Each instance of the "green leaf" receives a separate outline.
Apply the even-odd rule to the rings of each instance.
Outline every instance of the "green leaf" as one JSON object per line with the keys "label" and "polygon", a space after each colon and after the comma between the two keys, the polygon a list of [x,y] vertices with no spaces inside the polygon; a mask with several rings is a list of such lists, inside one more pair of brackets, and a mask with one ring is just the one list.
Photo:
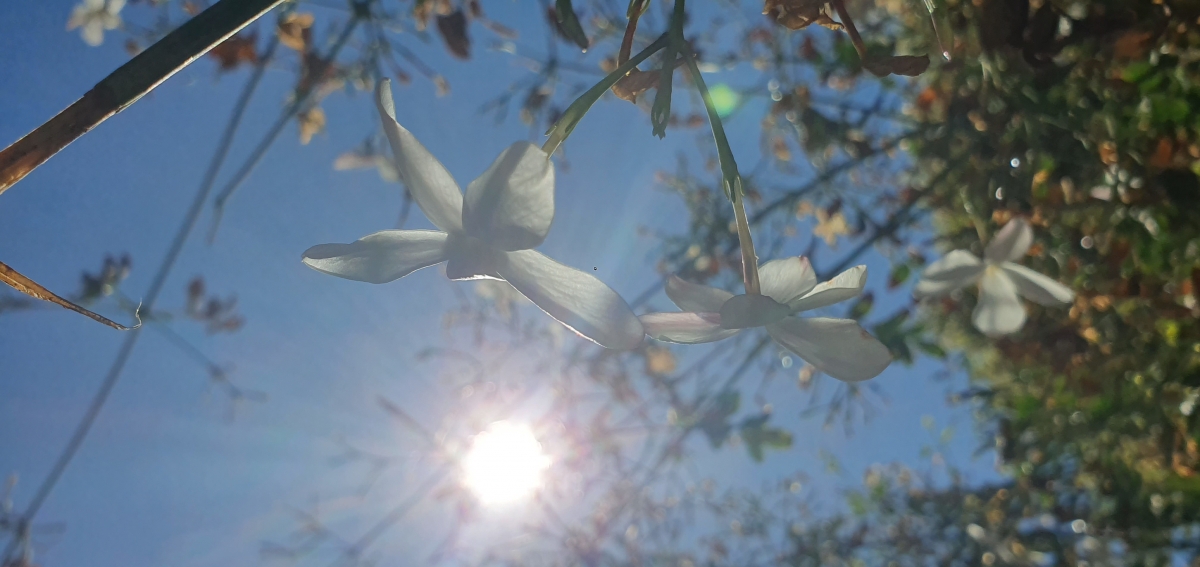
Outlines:
{"label": "green leaf", "polygon": [[566,36],[584,51],[586,51],[589,45],[589,41],[573,8],[572,4],[572,0],[556,0],[556,15],[559,23]]}
{"label": "green leaf", "polygon": [[911,267],[907,264],[899,264],[893,268],[889,277],[888,285],[891,290],[903,284],[911,276]]}
{"label": "green leaf", "polygon": [[764,458],[764,449],[782,450],[790,448],[793,442],[792,434],[784,430],[765,426],[770,418],[770,414],[762,414],[758,416],[747,418],[741,424],[739,433],[752,459],[757,462],[762,462]]}
{"label": "green leaf", "polygon": [[547,131],[548,140],[543,144],[542,149],[548,154],[553,155],[557,149],[566,139],[595,102],[623,77],[651,55],[664,47],[668,41],[668,37],[665,33],[655,41],[607,76],[579,97],[565,110],[560,118]]}

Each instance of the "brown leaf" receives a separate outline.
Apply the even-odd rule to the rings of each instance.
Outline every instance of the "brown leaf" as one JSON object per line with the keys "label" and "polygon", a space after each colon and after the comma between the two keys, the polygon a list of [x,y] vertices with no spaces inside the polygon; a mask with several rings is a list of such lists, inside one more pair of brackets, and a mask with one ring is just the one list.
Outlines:
{"label": "brown leaf", "polygon": [[209,51],[209,56],[217,60],[220,70],[229,71],[237,68],[241,63],[256,64],[258,60],[256,48],[257,32],[232,36]]}
{"label": "brown leaf", "polygon": [[657,70],[649,71],[642,71],[634,68],[629,74],[622,78],[612,87],[612,91],[620,98],[630,102],[635,103],[638,96],[651,88],[656,87],[661,73]]}
{"label": "brown leaf", "polygon": [[814,23],[833,30],[841,30],[843,25],[831,19],[825,12],[827,0],[765,0],[763,13],[790,30],[797,30],[805,28]]}
{"label": "brown leaf", "polygon": [[864,61],[862,66],[876,76],[882,77],[892,74],[907,76],[917,76],[921,74],[929,67],[930,61],[927,55],[907,55],[903,56],[893,56],[881,59]]}
{"label": "brown leaf", "polygon": [[279,24],[276,31],[281,43],[286,46],[302,53],[307,52],[311,44],[311,28],[314,22],[314,16],[310,13],[290,13]]}
{"label": "brown leaf", "polygon": [[467,32],[467,19],[465,14],[461,9],[447,15],[437,17],[436,21],[438,30],[451,54],[461,59],[470,59],[470,42]]}
{"label": "brown leaf", "polygon": [[300,130],[299,136],[302,145],[307,145],[315,134],[322,132],[325,128],[326,120],[325,114],[320,107],[314,107],[296,116]]}
{"label": "brown leaf", "polygon": [[1172,140],[1166,137],[1161,137],[1158,141],[1156,148],[1149,161],[1150,166],[1156,168],[1168,168],[1172,164],[1174,152],[1174,146]]}
{"label": "brown leaf", "polygon": [[141,324],[140,319],[134,327],[126,327],[80,306],[57,295],[3,263],[0,261],[0,281],[10,286],[16,290],[31,297],[53,303],[67,309],[83,315],[103,324],[119,330],[130,330],[138,328]]}

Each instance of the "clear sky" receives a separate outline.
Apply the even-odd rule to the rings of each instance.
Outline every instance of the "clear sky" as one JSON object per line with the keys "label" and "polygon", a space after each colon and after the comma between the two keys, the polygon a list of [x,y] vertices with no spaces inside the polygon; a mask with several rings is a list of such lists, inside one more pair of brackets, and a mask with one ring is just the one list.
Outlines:
{"label": "clear sky", "polygon": [[[236,294],[248,325],[235,335],[206,336],[200,326],[183,320],[175,326],[212,359],[236,366],[235,380],[270,395],[268,403],[245,406],[232,421],[226,420],[227,401],[209,386],[205,371],[155,333],[146,333],[96,427],[39,516],[39,525],[65,527],[63,534],[39,537],[38,562],[44,565],[230,565],[257,562],[260,541],[284,536],[295,524],[288,509],[351,500],[363,470],[329,465],[341,437],[385,450],[397,436],[394,423],[377,408],[375,397],[383,393],[424,419],[437,419],[429,385],[437,372],[414,361],[413,353],[438,344],[442,313],[454,304],[453,285],[432,268],[388,285],[374,286],[322,276],[299,263],[300,253],[314,243],[347,242],[394,224],[401,200],[400,186],[386,184],[373,171],[335,172],[331,162],[375,130],[377,118],[368,94],[328,98],[328,130],[301,147],[292,124],[232,202],[215,245],[191,239],[159,305],[182,308],[187,280],[202,274],[212,292]],[[202,176],[247,71],[220,76],[210,61],[202,60],[59,154],[0,198],[0,259],[60,293],[76,290],[81,270],[96,271],[106,253],[129,252],[135,267],[123,290],[135,298],[143,293]],[[628,298],[654,281],[653,240],[638,235],[638,226],[679,231],[685,211],[675,198],[655,189],[654,172],[674,169],[676,152],[695,152],[696,135],[687,131],[653,138],[644,112],[609,96],[584,120],[566,146],[571,169],[558,171],[557,216],[543,252],[575,267],[587,267]],[[125,337],[64,310],[0,314],[0,473],[21,475],[14,502],[20,510],[61,449]],[[971,460],[978,443],[966,410],[945,408],[945,393],[964,386],[962,377],[936,382],[937,366],[925,362],[912,369],[894,365],[875,380],[891,402],[851,436],[798,417],[804,397],[792,391],[793,409],[776,405],[776,415],[795,433],[795,447],[756,466],[736,447],[701,456],[700,473],[753,485],[802,469],[817,476],[812,491],[854,485],[871,463],[918,462],[920,448],[936,438],[920,426],[923,415],[959,427],[949,458],[980,480],[991,476],[991,454]],[[64,29],[72,1],[0,2],[0,146],[11,143],[61,110],[128,58],[115,33],[98,49]],[[513,113],[501,125],[479,114],[480,105],[527,72],[510,54],[484,49],[493,36],[475,26],[474,60],[451,60],[437,41],[408,43],[448,78],[453,92],[440,99],[426,80],[396,90],[398,117],[465,186],[507,145],[530,134]],[[231,155],[235,166],[279,112],[294,75],[278,70],[268,73]],[[537,54],[546,42],[535,4],[497,3],[490,16],[525,33],[516,45]],[[379,545],[387,566],[429,537],[420,515],[438,513],[430,503]],[[755,163],[759,149],[754,111],[730,125],[733,146],[743,163]],[[412,488],[406,476],[386,477],[372,496],[375,517]],[[843,477],[822,476],[821,450],[833,452],[846,468]],[[871,287],[883,287],[887,264],[871,257]],[[353,537],[374,517],[345,518],[346,537]],[[409,226],[429,226],[415,208]]]}

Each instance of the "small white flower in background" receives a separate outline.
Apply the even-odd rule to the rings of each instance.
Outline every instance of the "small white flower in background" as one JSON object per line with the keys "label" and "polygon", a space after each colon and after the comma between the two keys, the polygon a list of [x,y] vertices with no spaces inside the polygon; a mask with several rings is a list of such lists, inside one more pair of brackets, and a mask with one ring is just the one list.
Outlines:
{"label": "small white flower in background", "polygon": [[480,177],[468,185],[465,196],[443,165],[426,150],[411,133],[397,123],[389,81],[381,81],[377,93],[378,110],[391,145],[400,177],[423,212],[439,230],[384,230],[349,244],[327,244],[315,246],[304,252],[303,262],[318,271],[349,279],[374,283],[390,282],[425,267],[447,261],[446,275],[453,280],[489,278],[504,280],[548,314],[581,335],[609,349],[633,349],[643,341],[643,327],[626,302],[619,295],[591,274],[562,265],[532,249],[545,239],[554,215],[554,168],[547,155],[535,145],[521,141],[507,148]]}
{"label": "small white flower in background", "polygon": [[117,29],[122,23],[119,13],[125,4],[125,0],[84,0],[75,7],[68,21],[67,30],[81,28],[81,38],[90,46],[98,46],[102,44],[104,31]]}
{"label": "small white flower in background", "polygon": [[341,154],[334,160],[333,168],[338,171],[371,168],[377,169],[380,178],[386,182],[400,182],[400,175],[391,157],[368,148],[362,148]]}
{"label": "small white flower in background", "polygon": [[987,246],[982,260],[965,250],[955,250],[927,267],[914,289],[914,297],[920,298],[943,295],[974,283],[979,282],[979,299],[972,317],[973,324],[987,336],[999,336],[1015,332],[1023,326],[1027,315],[1019,296],[1046,306],[1052,306],[1071,303],[1075,297],[1072,290],[1048,277],[1015,263],[1026,254],[1033,242],[1033,231],[1024,219],[1014,218],[1001,229]]}
{"label": "small white flower in background", "polygon": [[734,295],[728,291],[688,282],[673,276],[667,281],[666,294],[683,312],[678,313],[654,313],[643,315],[641,319],[648,335],[658,340],[686,344],[713,342],[730,337],[745,328],[764,327],[774,340],[819,370],[839,380],[854,382],[873,378],[883,371],[891,361],[889,349],[850,319],[793,317],[798,313],[831,305],[859,296],[865,284],[867,273],[865,265],[851,268],[829,281],[819,284],[807,258],[793,257],[769,262],[758,268],[762,295]]}

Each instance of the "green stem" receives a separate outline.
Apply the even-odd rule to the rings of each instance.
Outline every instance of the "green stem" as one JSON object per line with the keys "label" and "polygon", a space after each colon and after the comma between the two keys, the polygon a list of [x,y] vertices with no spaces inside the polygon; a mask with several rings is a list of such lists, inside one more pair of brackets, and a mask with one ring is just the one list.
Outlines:
{"label": "green stem", "polygon": [[666,46],[668,42],[668,34],[663,34],[658,39],[615,70],[575,100],[566,110],[558,121],[550,127],[546,134],[549,138],[542,147],[543,151],[548,155],[552,155],[571,133],[578,123],[598,99],[621,79],[649,57]]}
{"label": "green stem", "polygon": [[673,87],[673,76],[677,55],[682,52],[685,45],[683,33],[683,29],[685,14],[685,0],[675,0],[673,13],[668,31],[668,43],[664,50],[658,83],[656,95],[651,111],[653,134],[661,138],[665,137],[670,118]]}
{"label": "green stem", "polygon": [[760,287],[757,266],[757,258],[744,205],[744,192],[738,168],[724,130],[722,122],[699,70],[693,53],[685,43],[682,47],[683,55],[694,83],[700,93],[705,105],[717,150],[722,173],[723,189],[734,207],[735,219],[743,263],[743,278],[746,294],[760,294]]}

